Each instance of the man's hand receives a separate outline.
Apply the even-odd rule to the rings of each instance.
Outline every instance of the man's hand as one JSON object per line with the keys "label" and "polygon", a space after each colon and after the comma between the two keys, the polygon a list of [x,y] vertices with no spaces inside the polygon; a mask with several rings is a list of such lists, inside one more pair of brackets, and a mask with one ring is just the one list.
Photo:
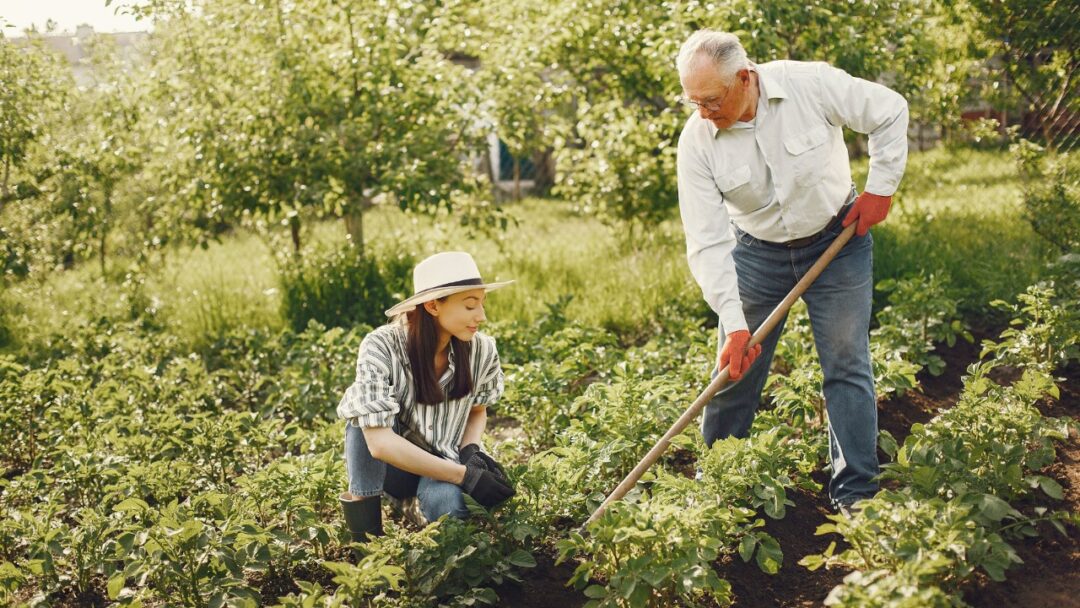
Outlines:
{"label": "man's hand", "polygon": [[851,209],[842,222],[843,227],[848,227],[852,222],[858,221],[856,232],[857,236],[862,236],[866,234],[870,227],[884,220],[888,214],[891,203],[891,196],[881,196],[865,191],[859,195]]}
{"label": "man's hand", "polygon": [[734,381],[740,379],[743,373],[757,357],[761,351],[761,345],[759,344],[747,350],[747,346],[752,334],[747,330],[738,330],[727,335],[724,345],[720,354],[718,369],[722,369],[729,365],[729,378]]}

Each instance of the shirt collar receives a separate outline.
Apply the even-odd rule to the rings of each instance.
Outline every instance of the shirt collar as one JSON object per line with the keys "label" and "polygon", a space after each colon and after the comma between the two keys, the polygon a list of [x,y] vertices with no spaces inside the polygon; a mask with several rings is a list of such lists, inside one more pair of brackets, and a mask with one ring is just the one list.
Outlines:
{"label": "shirt collar", "polygon": [[[764,95],[766,100],[781,99],[785,99],[789,96],[786,91],[782,86],[779,80],[772,77],[767,70],[761,70],[757,64],[751,62],[751,70],[758,74],[759,89]],[[711,136],[715,139],[720,130],[711,122],[706,120],[706,124],[710,132]],[[749,123],[743,123],[739,122],[732,126],[729,130],[736,129],[749,128],[753,126]],[[761,116],[762,105],[766,106],[766,112],[768,104],[761,104],[759,98],[759,111],[756,118]]]}
{"label": "shirt collar", "polygon": [[454,346],[453,345],[454,340],[451,339],[448,349],[448,365],[447,369],[440,380],[440,384],[444,386],[448,386],[454,376],[455,368]]}

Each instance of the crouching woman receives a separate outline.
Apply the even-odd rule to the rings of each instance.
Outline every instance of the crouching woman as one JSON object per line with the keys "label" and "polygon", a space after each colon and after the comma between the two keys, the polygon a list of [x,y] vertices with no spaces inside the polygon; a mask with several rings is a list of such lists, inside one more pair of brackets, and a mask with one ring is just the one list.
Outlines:
{"label": "crouching woman", "polygon": [[488,509],[511,497],[515,493],[501,466],[479,448],[487,421],[486,409],[502,395],[504,379],[494,339],[478,331],[485,319],[484,306],[486,293],[507,285],[513,281],[484,284],[473,258],[465,252],[441,252],[422,261],[413,269],[414,294],[385,312],[393,320],[369,333],[360,344],[355,380],[337,406],[338,417],[345,420],[345,455],[349,488],[338,497],[354,542],[363,542],[368,535],[382,535],[381,498],[385,493],[395,506],[422,521],[433,521],[444,515],[463,519],[468,513],[462,494],[468,494]]}

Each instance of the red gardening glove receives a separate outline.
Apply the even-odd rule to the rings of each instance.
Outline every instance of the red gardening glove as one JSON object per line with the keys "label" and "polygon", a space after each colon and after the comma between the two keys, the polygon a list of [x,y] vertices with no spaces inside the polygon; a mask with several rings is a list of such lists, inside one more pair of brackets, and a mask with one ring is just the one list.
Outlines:
{"label": "red gardening glove", "polygon": [[748,369],[751,364],[761,352],[760,343],[747,350],[747,346],[752,334],[747,330],[739,330],[728,334],[720,354],[718,370],[729,365],[729,378],[734,381],[740,379],[744,371]]}
{"label": "red gardening glove", "polygon": [[891,196],[881,196],[865,191],[859,195],[851,209],[843,220],[842,224],[844,228],[857,220],[856,236],[864,236],[870,227],[884,220],[888,213],[891,203]]}

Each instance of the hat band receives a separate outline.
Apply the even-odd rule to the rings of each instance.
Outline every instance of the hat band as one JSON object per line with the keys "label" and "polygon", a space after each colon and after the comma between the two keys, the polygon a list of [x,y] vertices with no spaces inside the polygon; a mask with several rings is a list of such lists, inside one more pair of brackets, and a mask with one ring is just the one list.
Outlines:
{"label": "hat band", "polygon": [[481,278],[471,278],[458,281],[451,282],[428,288],[414,294],[414,297],[422,295],[425,293],[449,287],[466,286],[470,286],[474,285],[479,286],[484,284]]}

